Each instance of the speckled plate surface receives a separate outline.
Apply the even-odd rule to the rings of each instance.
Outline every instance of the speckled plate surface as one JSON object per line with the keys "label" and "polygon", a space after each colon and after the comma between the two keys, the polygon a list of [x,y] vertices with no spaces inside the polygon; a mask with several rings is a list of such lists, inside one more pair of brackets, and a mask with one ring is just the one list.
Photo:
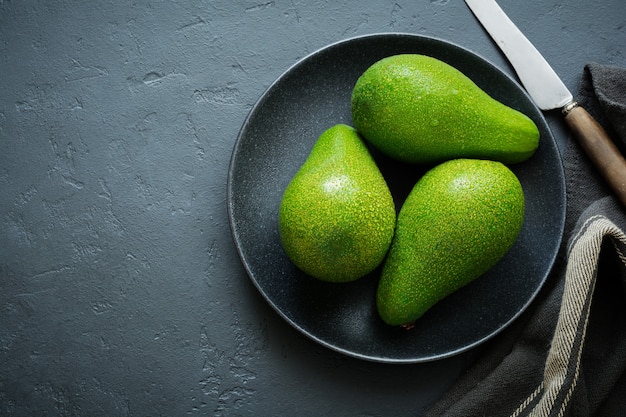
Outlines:
{"label": "speckled plate surface", "polygon": [[[497,334],[522,313],[536,296],[552,267],[562,238],[565,212],[565,189],[563,168],[555,141],[542,115],[519,85],[493,65],[468,50],[441,40],[408,34],[376,34],[350,39],[330,45],[304,58],[289,69],[263,94],[246,119],[235,145],[229,171],[227,200],[232,234],[243,264],[252,281],[269,304],[286,320],[305,335],[330,348],[348,355],[372,361],[403,363],[425,362],[447,357],[472,348]],[[525,189],[527,205],[524,227],[514,247],[494,268],[474,282],[440,302],[422,317],[411,331],[389,327],[379,319],[375,305],[375,295],[379,270],[355,282],[347,284],[329,284],[310,278],[296,268],[285,255],[278,235],[277,214],[283,191],[306,158],[312,145],[322,132],[336,123],[351,124],[350,95],[355,82],[365,69],[381,58],[400,53],[419,53],[434,56],[460,69],[493,97],[525,113],[538,124],[541,134],[539,150],[530,160],[512,167]],[[390,186],[398,209],[413,185],[427,168],[400,164],[375,153],[375,157]]]}

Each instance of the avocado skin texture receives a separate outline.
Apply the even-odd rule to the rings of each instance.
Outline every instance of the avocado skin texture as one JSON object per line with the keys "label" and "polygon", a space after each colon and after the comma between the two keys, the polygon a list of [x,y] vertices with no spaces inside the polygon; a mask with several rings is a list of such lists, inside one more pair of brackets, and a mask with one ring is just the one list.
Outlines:
{"label": "avocado skin texture", "polygon": [[347,125],[340,124],[332,127],[323,133],[315,143],[307,159],[288,185],[283,195],[279,210],[279,232],[283,247],[288,256],[296,266],[309,275],[324,281],[335,282],[346,282],[353,281],[369,273],[381,264],[393,238],[396,218],[395,204],[388,186],[365,143],[356,130]]}
{"label": "avocado skin texture", "polygon": [[465,158],[489,159],[509,164],[521,162],[531,157],[538,146],[539,132],[535,123],[523,113],[511,108],[492,98],[459,70],[433,57],[415,54],[402,54],[384,58],[371,66],[359,77],[352,92],[351,105],[354,127],[370,142],[382,152],[393,158],[410,163],[435,163],[450,159]]}
{"label": "avocado skin texture", "polygon": [[511,170],[499,162],[484,160],[458,159],[445,162],[429,170],[416,184],[401,207],[393,241],[383,267],[377,291],[377,306],[379,314],[386,323],[396,326],[413,323],[440,300],[476,279],[492,267],[510,250],[521,230],[524,214],[524,194],[519,180]]}

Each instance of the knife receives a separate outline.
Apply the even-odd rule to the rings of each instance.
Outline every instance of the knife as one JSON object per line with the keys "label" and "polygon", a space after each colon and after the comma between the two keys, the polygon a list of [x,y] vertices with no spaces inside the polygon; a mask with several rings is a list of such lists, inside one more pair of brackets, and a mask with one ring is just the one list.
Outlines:
{"label": "knife", "polygon": [[470,9],[502,51],[515,70],[521,82],[537,106],[544,111],[549,110],[560,109],[568,126],[586,153],[614,192],[619,201],[626,207],[626,160],[600,124],[583,108],[575,101],[573,96],[552,68],[539,52],[508,17],[494,0],[464,0]]}

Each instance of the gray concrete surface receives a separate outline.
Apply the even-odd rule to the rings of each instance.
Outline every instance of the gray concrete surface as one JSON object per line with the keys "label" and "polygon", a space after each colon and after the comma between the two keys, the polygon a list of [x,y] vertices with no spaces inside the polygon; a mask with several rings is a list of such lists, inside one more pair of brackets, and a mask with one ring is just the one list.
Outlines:
{"label": "gray concrete surface", "polygon": [[[227,169],[237,134],[248,112],[267,87],[296,61],[326,44],[358,35],[396,31],[437,37],[467,47],[512,74],[512,70],[462,1],[247,1],[73,1],[0,0],[0,416],[417,416],[442,394],[479,352],[474,351],[440,362],[397,366],[354,360],[318,345],[293,329],[266,304],[245,274],[231,238],[226,207]],[[585,63],[592,61],[626,66],[626,3],[620,0],[518,2],[502,0],[503,7],[548,59],[569,87],[576,91]],[[558,113],[546,116],[560,145],[569,140]]]}

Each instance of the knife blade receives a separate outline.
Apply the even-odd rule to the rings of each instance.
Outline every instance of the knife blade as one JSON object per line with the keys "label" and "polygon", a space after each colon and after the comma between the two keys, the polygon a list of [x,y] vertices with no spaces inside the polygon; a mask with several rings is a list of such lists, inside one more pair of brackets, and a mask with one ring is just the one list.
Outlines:
{"label": "knife blade", "polygon": [[507,58],[513,67],[520,81],[537,106],[543,110],[560,109],[568,126],[590,159],[609,185],[620,202],[626,207],[626,160],[602,126],[583,108],[575,101],[573,96],[556,73],[542,55],[511,20],[494,0],[465,0],[467,5]]}

